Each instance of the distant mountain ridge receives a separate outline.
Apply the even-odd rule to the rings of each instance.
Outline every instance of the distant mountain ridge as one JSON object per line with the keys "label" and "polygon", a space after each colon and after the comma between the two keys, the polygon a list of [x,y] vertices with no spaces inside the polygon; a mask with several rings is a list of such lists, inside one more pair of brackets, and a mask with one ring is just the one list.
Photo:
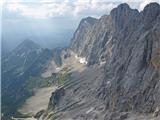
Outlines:
{"label": "distant mountain ridge", "polygon": [[30,95],[31,94],[27,92],[24,86],[25,86],[27,80],[32,76],[41,76],[41,75],[49,64],[51,60],[55,60],[55,64],[56,62],[58,66],[61,65],[60,54],[56,54],[61,50],[53,50],[41,48],[38,44],[35,43],[31,40],[24,40],[21,44],[16,47],[13,51],[2,58],[2,112],[6,114],[10,114],[15,113],[16,108],[23,102],[26,97]]}

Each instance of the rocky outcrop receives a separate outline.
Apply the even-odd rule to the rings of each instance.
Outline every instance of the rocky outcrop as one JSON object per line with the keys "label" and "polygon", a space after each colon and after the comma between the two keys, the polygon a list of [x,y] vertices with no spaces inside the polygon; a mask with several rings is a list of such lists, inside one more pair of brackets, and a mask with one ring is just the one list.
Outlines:
{"label": "rocky outcrop", "polygon": [[59,106],[59,104],[63,98],[65,94],[65,89],[63,87],[59,87],[61,88],[57,88],[54,92],[53,91],[49,101],[48,108],[46,110],[42,110],[37,113],[34,117],[38,120],[52,120],[53,119],[54,120],[55,118],[55,114],[57,110],[57,109]]}
{"label": "rocky outcrop", "polygon": [[48,107],[48,111],[50,111],[54,110],[56,106],[57,106],[60,101],[61,98],[65,95],[65,91],[63,87],[61,88],[60,88],[53,92],[50,99]]}

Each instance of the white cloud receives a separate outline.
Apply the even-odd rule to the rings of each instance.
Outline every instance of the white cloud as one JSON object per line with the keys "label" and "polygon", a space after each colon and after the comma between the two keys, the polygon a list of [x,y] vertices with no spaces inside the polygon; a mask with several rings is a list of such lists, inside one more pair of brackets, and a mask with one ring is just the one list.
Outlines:
{"label": "white cloud", "polygon": [[24,2],[21,0],[15,0],[17,1],[8,2],[6,3],[6,7],[9,11],[16,12],[17,12],[22,15],[28,17],[43,19],[50,17],[58,16],[63,15],[70,14],[68,13],[72,11],[71,5],[70,7],[69,2],[70,1],[66,0],[62,2],[58,2],[58,0],[42,0],[38,2]]}
{"label": "white cloud", "polygon": [[137,1],[129,0],[122,0],[122,2],[126,2],[127,3],[132,7],[138,9],[140,11],[142,11],[146,5],[152,2],[155,2],[160,3],[160,0],[135,0]]}
{"label": "white cloud", "polygon": [[82,14],[88,13],[88,14],[90,13],[91,15],[98,14],[98,13],[102,15],[103,14],[105,13],[106,14],[113,8],[117,5],[111,2],[106,2],[102,1],[100,2],[97,0],[87,0],[89,1],[83,0],[84,1],[80,0],[76,0],[73,4],[74,4],[74,10],[73,15],[76,16]]}
{"label": "white cloud", "polygon": [[77,0],[73,1],[67,0],[59,1],[61,0],[41,0],[38,2],[33,3],[25,2],[22,0],[10,0],[6,5],[7,9],[10,11],[18,12],[20,14],[24,16],[36,18],[40,18],[42,19],[50,17],[60,16],[64,16],[69,15],[77,17],[77,16],[82,15],[86,13],[95,14],[102,12],[102,14],[104,13],[108,13],[106,12],[109,11],[114,7],[117,6],[111,2],[109,4],[108,2],[106,3],[103,1],[99,2],[98,0]]}
{"label": "white cloud", "polygon": [[63,1],[65,2],[58,3],[54,2],[49,4],[46,6],[45,6],[48,11],[49,16],[52,17],[57,16],[61,16],[66,15],[64,16],[71,14],[72,8],[72,7],[73,6],[69,5],[69,1],[67,0]]}
{"label": "white cloud", "polygon": [[48,14],[48,10],[46,6],[45,4],[45,6],[41,3],[34,4],[32,3],[27,3],[27,4],[22,2],[21,0],[16,0],[16,1],[8,3],[6,3],[6,8],[10,11],[17,12],[23,16],[37,18],[42,18],[42,19],[47,17],[49,13]]}
{"label": "white cloud", "polygon": [[132,1],[134,0],[114,0],[114,2],[110,0],[100,0],[102,1],[96,0],[41,0],[37,1],[29,0],[34,2],[30,3],[29,1],[28,3],[23,1],[25,0],[10,0],[7,5],[8,10],[11,11],[17,12],[22,15],[24,16],[43,19],[50,17],[63,16],[72,16],[76,17],[82,15],[88,14],[92,15],[108,13],[110,12],[110,10],[117,6],[120,2],[121,3],[127,2],[131,7],[135,5],[139,10],[142,10],[146,4],[150,3],[151,2],[159,2],[159,0],[138,0],[135,2]]}
{"label": "white cloud", "polygon": [[1,8],[4,3],[4,0],[1,0],[0,2],[0,6]]}
{"label": "white cloud", "polygon": [[152,2],[155,2],[160,3],[160,0],[141,0],[139,7],[139,10],[143,10],[144,7],[148,4]]}

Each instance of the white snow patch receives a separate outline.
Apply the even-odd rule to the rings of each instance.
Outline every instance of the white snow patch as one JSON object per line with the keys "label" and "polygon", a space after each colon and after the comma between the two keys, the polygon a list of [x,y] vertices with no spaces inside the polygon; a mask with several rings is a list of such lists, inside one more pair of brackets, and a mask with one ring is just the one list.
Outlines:
{"label": "white snow patch", "polygon": [[60,70],[60,67],[57,67],[56,70]]}
{"label": "white snow patch", "polygon": [[101,60],[100,65],[104,65],[106,62],[107,61],[102,61]]}
{"label": "white snow patch", "polygon": [[75,55],[75,57],[79,62],[79,63],[83,64],[87,64],[88,63],[85,57],[78,57],[78,55]]}
{"label": "white snow patch", "polygon": [[107,87],[111,87],[111,81],[107,81]]}
{"label": "white snow patch", "polygon": [[94,110],[94,108],[92,106],[90,109],[86,111],[86,114],[88,114]]}
{"label": "white snow patch", "polygon": [[20,56],[20,57],[24,57],[25,56],[25,52],[23,52]]}
{"label": "white snow patch", "polygon": [[85,20],[84,23],[87,24],[89,23]]}
{"label": "white snow patch", "polygon": [[86,58],[82,57],[84,58],[80,58],[79,61],[81,64],[87,64],[88,62],[87,63]]}
{"label": "white snow patch", "polygon": [[58,72],[62,69],[60,67],[56,67],[56,72]]}
{"label": "white snow patch", "polygon": [[111,42],[112,38],[112,37],[107,41],[106,45],[107,45]]}
{"label": "white snow patch", "polygon": [[75,55],[75,58],[78,59],[78,55]]}
{"label": "white snow patch", "polygon": [[110,84],[112,83],[109,81],[107,81],[108,86]]}

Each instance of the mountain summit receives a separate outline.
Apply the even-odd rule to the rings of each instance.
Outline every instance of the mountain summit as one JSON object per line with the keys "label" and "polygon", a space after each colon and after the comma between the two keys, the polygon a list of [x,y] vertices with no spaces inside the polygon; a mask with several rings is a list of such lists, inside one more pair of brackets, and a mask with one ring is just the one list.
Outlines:
{"label": "mountain summit", "polygon": [[36,50],[42,48],[40,46],[31,40],[29,39],[24,40],[22,43],[20,43],[15,49],[15,51],[21,51],[32,50]]}

